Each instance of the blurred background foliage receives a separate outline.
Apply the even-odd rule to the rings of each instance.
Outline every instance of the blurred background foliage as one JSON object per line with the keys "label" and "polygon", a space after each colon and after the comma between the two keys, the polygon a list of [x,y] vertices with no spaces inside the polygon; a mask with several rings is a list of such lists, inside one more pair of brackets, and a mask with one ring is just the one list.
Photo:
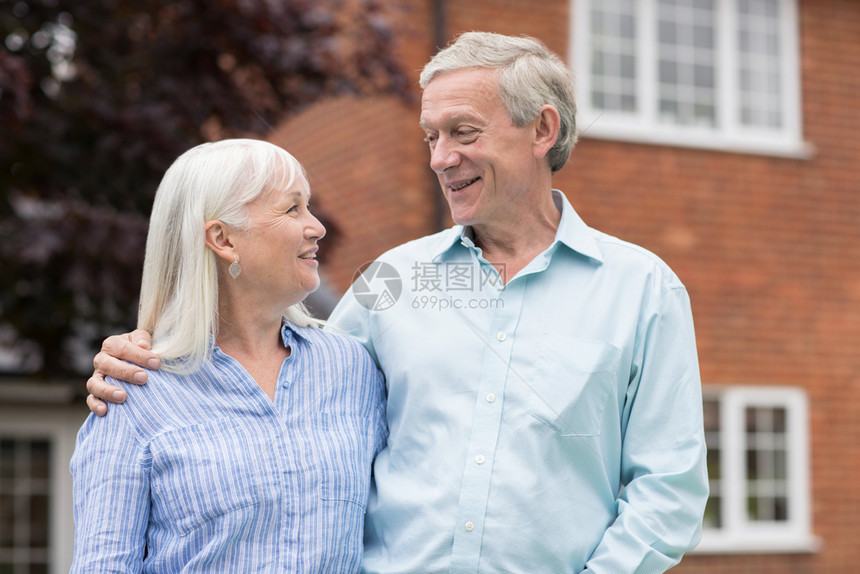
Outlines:
{"label": "blurred background foliage", "polygon": [[19,362],[18,369],[49,377],[85,372],[95,346],[108,333],[126,331],[136,323],[137,300],[148,217],[153,195],[165,170],[180,153],[202,141],[237,136],[265,138],[274,123],[324,97],[347,93],[406,93],[405,81],[392,51],[392,35],[375,2],[363,0],[0,0],[0,325],[0,346]]}

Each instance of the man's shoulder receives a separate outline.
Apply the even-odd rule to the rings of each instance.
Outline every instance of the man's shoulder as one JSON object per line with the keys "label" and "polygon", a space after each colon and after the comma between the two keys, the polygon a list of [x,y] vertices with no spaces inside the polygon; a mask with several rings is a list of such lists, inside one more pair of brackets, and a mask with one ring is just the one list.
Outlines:
{"label": "man's shoulder", "polygon": [[603,264],[607,270],[620,272],[631,278],[638,275],[651,276],[662,281],[666,288],[683,287],[677,275],[663,259],[654,252],[644,247],[598,230],[590,228],[595,240],[604,258]]}
{"label": "man's shoulder", "polygon": [[448,249],[462,234],[462,226],[457,225],[438,232],[420,237],[403,243],[386,251],[378,257],[378,260],[392,263],[405,260],[420,258],[427,258],[431,259]]}

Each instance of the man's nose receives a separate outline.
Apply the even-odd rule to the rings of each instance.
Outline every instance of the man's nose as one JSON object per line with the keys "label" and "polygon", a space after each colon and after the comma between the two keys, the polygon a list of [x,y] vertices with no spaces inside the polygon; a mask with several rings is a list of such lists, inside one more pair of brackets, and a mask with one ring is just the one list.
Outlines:
{"label": "man's nose", "polygon": [[460,161],[460,155],[455,142],[449,138],[441,137],[440,135],[431,151],[430,168],[439,175],[449,168],[458,165]]}

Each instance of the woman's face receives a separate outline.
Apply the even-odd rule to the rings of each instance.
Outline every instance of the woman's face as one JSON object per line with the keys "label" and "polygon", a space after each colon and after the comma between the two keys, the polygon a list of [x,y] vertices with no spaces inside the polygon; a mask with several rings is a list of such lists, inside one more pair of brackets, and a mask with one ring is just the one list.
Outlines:
{"label": "woman's face", "polygon": [[325,234],[325,228],[309,210],[310,191],[304,182],[295,182],[291,188],[273,187],[248,205],[249,215],[249,228],[234,242],[242,269],[242,274],[249,282],[248,287],[254,289],[262,300],[270,299],[282,309],[302,300],[319,286],[318,263],[316,256],[318,248],[317,243]]}

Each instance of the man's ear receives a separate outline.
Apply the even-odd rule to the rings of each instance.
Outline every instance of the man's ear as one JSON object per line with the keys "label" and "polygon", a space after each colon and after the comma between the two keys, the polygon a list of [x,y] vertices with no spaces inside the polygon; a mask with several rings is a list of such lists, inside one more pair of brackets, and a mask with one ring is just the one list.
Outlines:
{"label": "man's ear", "polygon": [[535,120],[535,138],[533,144],[533,153],[536,158],[541,158],[545,156],[556,142],[559,134],[560,126],[560,115],[556,108],[550,105],[546,104],[541,107],[539,114]]}
{"label": "man's ear", "polygon": [[211,220],[205,223],[205,243],[216,255],[230,262],[234,261],[234,247],[231,238],[230,230],[219,220]]}

